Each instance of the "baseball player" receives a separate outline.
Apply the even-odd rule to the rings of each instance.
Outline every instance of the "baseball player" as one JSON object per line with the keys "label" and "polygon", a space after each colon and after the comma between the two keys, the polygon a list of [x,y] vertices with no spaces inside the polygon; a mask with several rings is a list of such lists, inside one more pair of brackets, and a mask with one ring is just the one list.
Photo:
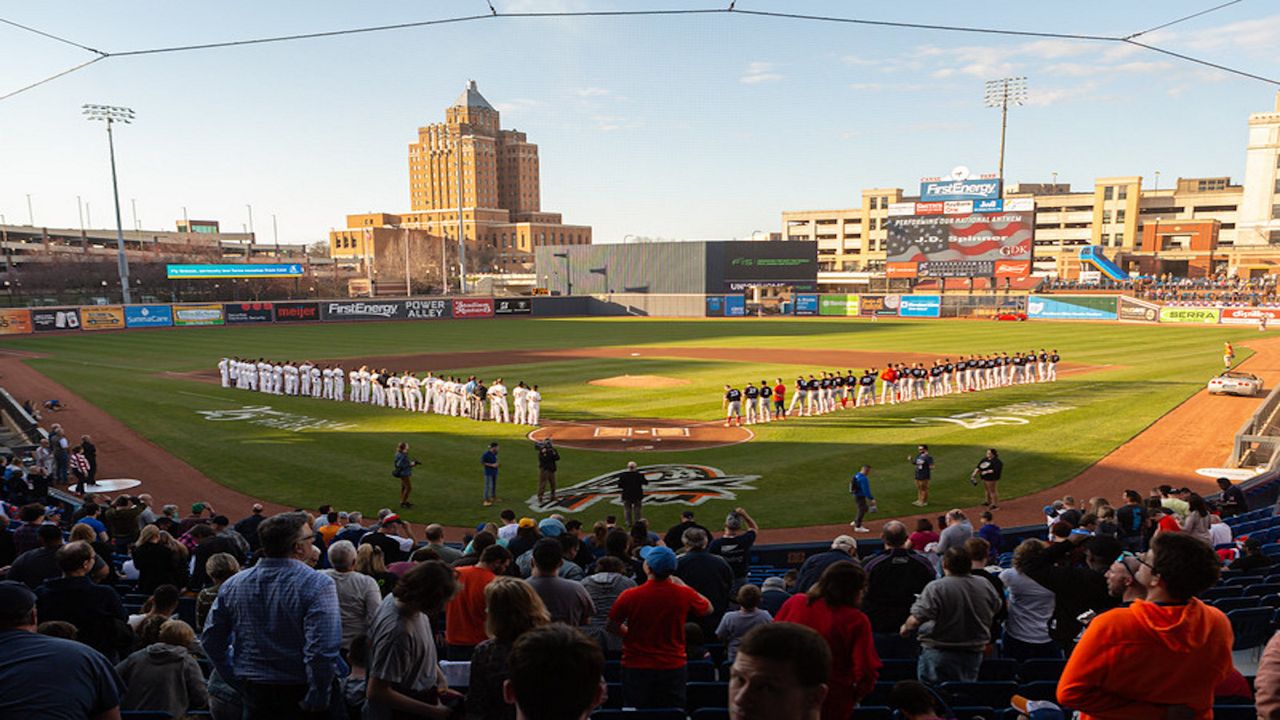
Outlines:
{"label": "baseball player", "polygon": [[322,375],[318,366],[313,366],[310,370],[311,397],[318,399],[322,397]]}
{"label": "baseball player", "polygon": [[1049,355],[1047,370],[1047,380],[1050,382],[1056,382],[1056,366],[1061,358],[1055,348]]}
{"label": "baseball player", "polygon": [[928,390],[928,397],[941,397],[943,393],[943,388],[944,366],[940,361],[935,361],[933,365],[929,370],[930,380]]}
{"label": "baseball player", "polygon": [[347,376],[341,366],[335,366],[332,378],[333,385],[329,399],[340,402],[344,400],[344,380]]}
{"label": "baseball player", "polygon": [[895,386],[896,372],[892,364],[887,364],[885,370],[881,372],[880,377],[882,382],[881,389],[880,403],[884,405],[887,401],[892,404],[896,404]]}
{"label": "baseball player", "polygon": [[513,407],[513,424],[527,424],[528,413],[527,404],[527,397],[529,390],[522,380],[512,389]]}
{"label": "baseball player", "polygon": [[412,412],[417,412],[422,403],[421,382],[414,374],[406,371],[402,380],[402,391],[406,410]]}
{"label": "baseball player", "polygon": [[299,390],[300,394],[305,396],[311,394],[311,378],[310,371],[314,365],[309,361],[304,361],[299,367],[299,378],[300,386]]}
{"label": "baseball player", "polygon": [[755,424],[757,417],[757,413],[759,397],[759,390],[753,383],[748,382],[744,390],[743,394],[745,398],[745,413],[746,425]]}
{"label": "baseball player", "polygon": [[402,405],[402,377],[392,373],[388,373],[386,379],[387,405],[391,408],[400,408]]}
{"label": "baseball player", "polygon": [[540,405],[542,398],[537,385],[533,385],[529,390],[526,399],[528,406],[528,413],[527,424],[537,426],[540,422]]}
{"label": "baseball player", "polygon": [[321,398],[326,399],[331,398],[333,390],[333,378],[334,372],[333,368],[326,367],[321,371],[322,389]]}
{"label": "baseball player", "polygon": [[759,389],[759,396],[757,413],[760,422],[767,423],[772,421],[772,417],[770,411],[773,392],[769,384],[766,380],[762,380]]}
{"label": "baseball player", "polygon": [[781,378],[777,378],[777,381],[773,389],[774,416],[780,419],[785,419],[788,413],[785,403],[786,387]]}
{"label": "baseball player", "polygon": [[817,381],[817,388],[815,406],[815,414],[821,415],[827,412],[828,403],[830,388],[830,380],[829,373],[823,371],[821,376]]}
{"label": "baseball player", "polygon": [[383,376],[382,372],[375,370],[371,370],[369,374],[370,394],[370,403],[377,406],[385,406],[386,402],[385,388]]}
{"label": "baseball player", "polygon": [[508,406],[506,401],[507,389],[503,383],[502,378],[497,378],[489,388],[487,394],[490,405],[490,415],[492,420],[500,423],[504,422],[509,423],[511,420]]}
{"label": "baseball player", "polygon": [[[789,405],[786,410],[785,414],[790,414],[799,406],[799,412],[803,415],[807,385],[802,376],[798,376],[796,382],[795,391]],[[781,398],[784,393],[775,393]]]}
{"label": "baseball player", "polygon": [[857,394],[855,400],[855,407],[871,406],[875,404],[875,395],[876,369],[872,368],[864,371],[863,375],[857,380]]}
{"label": "baseball player", "polygon": [[810,374],[806,383],[805,416],[811,416],[818,410],[820,401],[819,394],[821,387],[820,381]]}
{"label": "baseball player", "polygon": [[1038,382],[1045,382],[1047,379],[1049,357],[1045,350],[1042,347],[1037,357],[1037,378]]}
{"label": "baseball player", "polygon": [[856,405],[855,394],[858,385],[858,377],[851,368],[846,373],[844,381],[841,403],[842,408],[846,407],[849,402],[854,401]]}
{"label": "baseball player", "polygon": [[283,394],[283,374],[284,372],[283,365],[277,362],[271,365],[271,393],[278,395]]}
{"label": "baseball player", "polygon": [[726,411],[726,420],[724,426],[728,427],[736,421],[737,425],[741,426],[742,422],[741,402],[742,396],[742,392],[726,383],[722,406]]}
{"label": "baseball player", "polygon": [[218,362],[217,366],[219,371],[221,383],[221,387],[226,388],[230,388],[230,379],[231,362],[228,358],[224,357]]}
{"label": "baseball player", "polygon": [[943,364],[942,381],[943,395],[950,395],[953,391],[953,387],[952,383],[954,375],[954,365],[949,358],[943,358]]}

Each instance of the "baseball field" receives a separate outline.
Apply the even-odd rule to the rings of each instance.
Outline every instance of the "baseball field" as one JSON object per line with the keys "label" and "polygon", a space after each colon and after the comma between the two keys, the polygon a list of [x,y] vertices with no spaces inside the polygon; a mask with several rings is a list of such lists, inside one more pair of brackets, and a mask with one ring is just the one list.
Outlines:
{"label": "baseball field", "polygon": [[[1078,323],[811,319],[664,320],[591,318],[254,326],[33,337],[5,342],[5,349],[28,353],[22,361],[218,483],[254,497],[288,506],[313,507],[325,502],[367,512],[396,504],[398,483],[390,474],[396,443],[407,440],[419,461],[411,519],[465,526],[493,516],[481,503],[480,456],[491,439],[501,443],[500,505],[532,514],[538,477],[528,427],[220,388],[215,365],[222,356],[322,361],[339,359],[347,371],[362,364],[527,382],[541,386],[543,421],[561,442],[560,485],[570,504],[559,509],[591,521],[622,509],[588,480],[616,471],[626,464],[691,466],[670,470],[646,514],[663,528],[691,503],[709,518],[742,504],[767,528],[800,527],[846,522],[852,517],[847,478],[862,463],[870,463],[880,517],[911,514],[915,492],[908,458],[918,443],[929,443],[936,462],[930,510],[976,505],[982,494],[969,483],[969,473],[986,447],[998,447],[1006,465],[1001,494],[1010,498],[1051,487],[1076,476],[1197,392],[1220,369],[1222,342],[1256,339],[1252,329]],[[1019,386],[752,426],[749,433],[724,435],[720,426],[722,385],[782,379],[790,386],[797,374],[862,368],[891,359],[904,360],[1056,347],[1063,358],[1057,382]]]}

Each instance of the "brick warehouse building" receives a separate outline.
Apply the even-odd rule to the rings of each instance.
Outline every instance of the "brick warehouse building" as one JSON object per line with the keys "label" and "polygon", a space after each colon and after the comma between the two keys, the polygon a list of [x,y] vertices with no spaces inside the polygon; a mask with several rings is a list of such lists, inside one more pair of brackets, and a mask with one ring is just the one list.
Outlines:
{"label": "brick warehouse building", "polygon": [[380,279],[403,282],[407,252],[416,280],[421,272],[438,279],[440,258],[446,255],[452,272],[456,273],[459,205],[462,217],[462,234],[466,242],[468,272],[531,272],[534,248],[543,245],[576,245],[592,243],[591,226],[563,224],[561,214],[541,211],[538,147],[521,131],[500,129],[500,113],[479,92],[473,80],[445,113],[445,122],[419,127],[417,141],[408,145],[410,212],[398,214],[379,212],[348,215],[346,229],[330,231],[330,256]]}

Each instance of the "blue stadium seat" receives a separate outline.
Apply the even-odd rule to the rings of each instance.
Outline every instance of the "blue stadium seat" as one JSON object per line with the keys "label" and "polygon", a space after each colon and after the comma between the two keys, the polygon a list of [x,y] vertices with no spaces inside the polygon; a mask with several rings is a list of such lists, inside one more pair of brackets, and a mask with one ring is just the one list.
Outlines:
{"label": "blue stadium seat", "polygon": [[1255,609],[1259,607],[1260,603],[1260,597],[1256,596],[1245,596],[1241,597],[1223,598],[1209,603],[1226,614],[1233,611],[1245,609]]}
{"label": "blue stadium seat", "polygon": [[1260,573],[1257,571],[1240,571],[1240,575],[1231,577],[1225,580],[1222,584],[1224,586],[1238,586],[1242,587],[1258,583]]}
{"label": "blue stadium seat", "polygon": [[879,675],[879,680],[893,682],[904,680],[915,680],[917,676],[918,661],[914,660],[900,659],[884,659]]}
{"label": "blue stadium seat", "polygon": [[868,706],[888,706],[890,697],[894,682],[878,681],[871,693],[862,699],[862,704]]}
{"label": "blue stadium seat", "polygon": [[620,683],[622,680],[622,674],[621,661],[613,660],[606,660],[604,667],[603,676],[607,683]]}
{"label": "blue stadium seat", "polygon": [[1044,700],[1056,702],[1056,691],[1058,682],[1055,678],[1054,680],[1043,680],[1026,682],[1019,686],[1017,690],[1017,694],[1032,700]]}
{"label": "blue stadium seat", "polygon": [[715,664],[710,660],[699,660],[687,662],[687,680],[691,682],[715,682],[717,681]]}
{"label": "blue stadium seat", "polygon": [[1251,595],[1262,596],[1274,593],[1280,593],[1280,583],[1261,583],[1259,584],[1246,586],[1243,592],[1244,595]]}
{"label": "blue stadium seat", "polygon": [[1269,557],[1275,557],[1280,556],[1280,544],[1268,544],[1263,546],[1262,550],[1264,554]]}
{"label": "blue stadium seat", "polygon": [[892,708],[885,706],[875,706],[861,705],[854,710],[853,717],[856,720],[894,720],[895,716]]}
{"label": "blue stadium seat", "polygon": [[1259,605],[1269,607],[1275,609],[1280,607],[1280,593],[1274,593],[1265,595],[1260,598]]}
{"label": "blue stadium seat", "polygon": [[686,701],[687,709],[691,712],[703,708],[714,708],[725,707],[728,701],[728,683],[716,682],[689,682],[686,686]]}
{"label": "blue stadium seat", "polygon": [[606,696],[601,708],[608,709],[619,709],[623,707],[623,688],[622,683],[611,683],[607,683]]}
{"label": "blue stadium seat", "polygon": [[595,720],[686,720],[685,710],[671,708],[669,709],[633,709],[629,710],[615,709],[603,709],[597,710],[590,716]]}
{"label": "blue stadium seat", "polygon": [[728,708],[702,708],[693,712],[690,716],[692,720],[729,720],[730,717]]}
{"label": "blue stadium seat", "polygon": [[1243,593],[1245,585],[1220,585],[1210,588],[1202,593],[1198,596],[1203,602],[1208,602],[1230,597],[1240,597]]}
{"label": "blue stadium seat", "polygon": [[979,681],[1014,681],[1019,664],[1013,659],[984,659],[980,667],[979,674]]}
{"label": "blue stadium seat", "polygon": [[951,699],[951,705],[956,706],[968,705],[975,706],[1006,707],[1018,688],[1017,682],[1009,681],[980,681],[976,682],[950,682],[942,683],[938,688]]}
{"label": "blue stadium seat", "polygon": [[1062,659],[1032,659],[1023,663],[1019,668],[1018,674],[1023,683],[1029,683],[1037,681],[1051,681],[1056,682],[1065,667],[1066,661]]}
{"label": "blue stadium seat", "polygon": [[1276,612],[1269,607],[1256,607],[1245,609],[1238,609],[1227,612],[1227,616],[1231,623],[1234,635],[1233,652],[1263,646],[1270,640],[1273,633],[1272,620]]}
{"label": "blue stadium seat", "polygon": [[1255,720],[1258,716],[1255,706],[1251,705],[1215,705],[1213,708],[1213,717],[1217,720]]}

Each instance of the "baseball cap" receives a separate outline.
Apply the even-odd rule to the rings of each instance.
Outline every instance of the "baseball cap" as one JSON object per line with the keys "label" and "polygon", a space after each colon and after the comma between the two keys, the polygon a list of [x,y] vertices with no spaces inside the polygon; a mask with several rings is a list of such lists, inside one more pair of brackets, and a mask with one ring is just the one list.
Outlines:
{"label": "baseball cap", "polygon": [[681,517],[685,519],[694,519],[694,512],[690,510],[686,510],[681,513]]}
{"label": "baseball cap", "polygon": [[260,512],[264,509],[262,505],[257,503],[255,503],[252,507],[252,511],[255,512]]}
{"label": "baseball cap", "polygon": [[537,523],[533,518],[523,517],[518,522],[518,528],[527,528],[536,527]]}
{"label": "baseball cap", "polygon": [[200,513],[204,511],[206,507],[204,503],[200,502],[192,503],[191,509],[193,513]]}
{"label": "baseball cap", "polygon": [[381,520],[384,525],[401,522],[400,518],[397,513],[392,513],[387,515]]}
{"label": "baseball cap", "polygon": [[538,525],[538,529],[544,537],[558,537],[565,533],[566,529],[564,525],[560,520],[553,518],[545,518]]}
{"label": "baseball cap", "polygon": [[831,549],[835,549],[848,550],[856,548],[858,542],[851,536],[842,534],[833,539],[831,546]]}
{"label": "baseball cap", "polygon": [[640,555],[654,573],[661,574],[674,572],[677,565],[677,559],[675,553],[667,547],[661,546],[647,546],[641,550]]}
{"label": "baseball cap", "polygon": [[1019,695],[1014,695],[1010,702],[1014,709],[1026,715],[1029,720],[1063,720],[1065,716],[1061,708],[1053,702],[1038,700],[1031,700]]}
{"label": "baseball cap", "polygon": [[762,585],[762,590],[770,590],[772,589],[785,590],[785,582],[783,578],[779,577],[770,577],[765,579]]}

